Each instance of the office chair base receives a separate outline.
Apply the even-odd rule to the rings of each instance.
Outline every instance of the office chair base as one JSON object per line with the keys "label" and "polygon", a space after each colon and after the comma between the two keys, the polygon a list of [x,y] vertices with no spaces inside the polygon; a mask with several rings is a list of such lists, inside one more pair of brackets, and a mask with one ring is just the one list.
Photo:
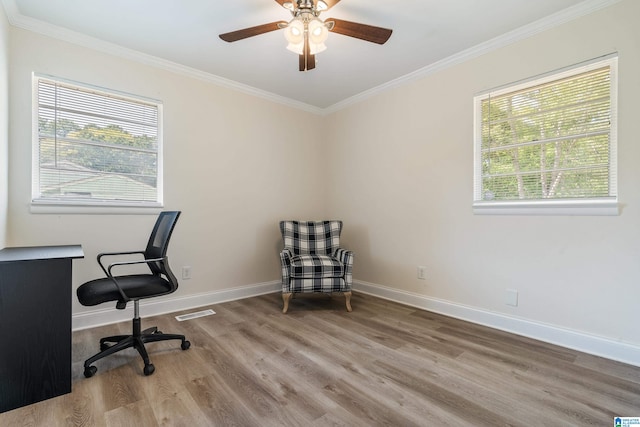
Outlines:
{"label": "office chair base", "polygon": [[[150,362],[148,354],[145,347],[145,343],[169,340],[181,340],[181,349],[186,350],[190,348],[190,342],[186,339],[184,335],[172,334],[164,334],[155,327],[149,328],[142,332],[140,330],[140,317],[133,318],[133,335],[120,335],[107,337],[100,339],[100,352],[84,362],[84,376],[87,378],[92,377],[97,372],[97,368],[92,365],[94,362],[107,356],[128,348],[135,348],[143,359],[144,365],[143,373],[147,376],[153,374],[155,370],[154,365]],[[115,343],[110,345],[109,343]]]}

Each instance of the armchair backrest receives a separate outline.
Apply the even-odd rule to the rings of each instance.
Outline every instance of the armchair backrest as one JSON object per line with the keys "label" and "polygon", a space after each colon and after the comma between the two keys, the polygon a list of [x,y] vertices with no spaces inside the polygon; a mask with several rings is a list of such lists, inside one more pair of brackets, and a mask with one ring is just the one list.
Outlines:
{"label": "armchair backrest", "polygon": [[294,255],[307,255],[311,254],[322,255],[332,255],[340,245],[340,237],[342,226],[342,221],[336,220],[325,221],[280,221],[280,227],[285,249],[289,249]]}

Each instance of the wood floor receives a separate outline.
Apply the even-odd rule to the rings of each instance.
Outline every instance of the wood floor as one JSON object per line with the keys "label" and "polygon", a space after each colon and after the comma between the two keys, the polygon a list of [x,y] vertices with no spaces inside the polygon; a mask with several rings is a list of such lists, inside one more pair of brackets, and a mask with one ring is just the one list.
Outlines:
{"label": "wood floor", "polygon": [[293,298],[287,315],[281,314],[282,300],[278,293],[210,306],[217,314],[178,323],[171,314],[143,320],[143,327],[158,325],[163,332],[185,333],[193,346],[182,352],[178,341],[148,344],[155,373],[147,378],[142,373],[143,363],[132,349],[95,363],[99,372],[89,380],[83,377],[82,361],[97,351],[99,337],[128,332],[129,322],[73,333],[73,393],[0,414],[0,426],[288,426],[555,426],[612,426],[614,416],[640,416],[640,369],[368,296],[354,292],[351,313],[345,311],[343,298],[323,296]]}

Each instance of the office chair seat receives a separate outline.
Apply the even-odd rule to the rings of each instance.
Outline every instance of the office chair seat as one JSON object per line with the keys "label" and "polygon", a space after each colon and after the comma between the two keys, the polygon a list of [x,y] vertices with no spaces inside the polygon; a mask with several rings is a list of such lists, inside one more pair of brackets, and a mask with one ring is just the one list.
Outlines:
{"label": "office chair seat", "polygon": [[[172,285],[166,280],[160,276],[156,276],[147,274],[136,274],[138,275],[117,276],[117,282],[130,300],[140,299],[158,296],[172,292]],[[111,301],[116,301],[126,303],[122,299],[120,292],[114,282],[109,278],[101,278],[87,282],[79,287],[77,291],[77,296],[80,303],[85,306],[92,306]]]}

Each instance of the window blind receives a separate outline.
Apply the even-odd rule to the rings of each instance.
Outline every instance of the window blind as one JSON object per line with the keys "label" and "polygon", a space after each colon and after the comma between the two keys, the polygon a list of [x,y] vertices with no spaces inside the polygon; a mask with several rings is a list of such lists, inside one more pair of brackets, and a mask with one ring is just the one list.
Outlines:
{"label": "window blind", "polygon": [[527,83],[478,97],[476,101],[476,176],[474,198],[476,202],[540,201],[551,200],[590,200],[617,197],[615,134],[612,123],[615,119],[615,107],[612,103],[613,60],[609,59],[556,76],[550,76]]}
{"label": "window blind", "polygon": [[160,126],[161,104],[53,79],[36,76],[37,106],[37,164],[34,168],[34,189],[33,200],[66,204],[131,205],[145,205],[156,206],[162,202],[161,191],[161,138]]}

